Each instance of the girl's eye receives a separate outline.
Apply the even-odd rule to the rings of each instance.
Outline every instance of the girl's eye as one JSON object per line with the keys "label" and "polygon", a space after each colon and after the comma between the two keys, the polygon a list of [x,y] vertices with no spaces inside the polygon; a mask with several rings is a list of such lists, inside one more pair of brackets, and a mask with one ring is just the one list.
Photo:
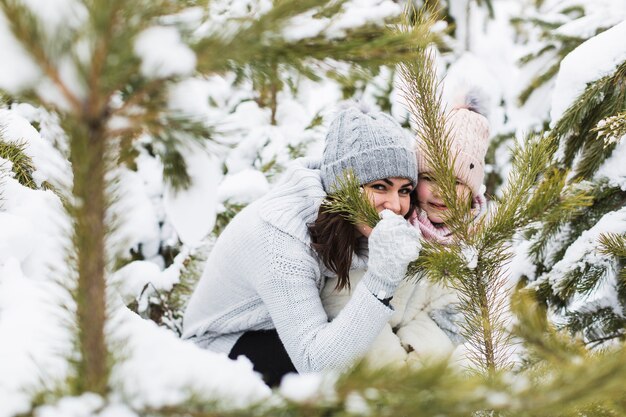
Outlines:
{"label": "girl's eye", "polygon": [[426,175],[424,175],[419,178],[419,179],[425,181],[430,182],[432,180],[430,176]]}

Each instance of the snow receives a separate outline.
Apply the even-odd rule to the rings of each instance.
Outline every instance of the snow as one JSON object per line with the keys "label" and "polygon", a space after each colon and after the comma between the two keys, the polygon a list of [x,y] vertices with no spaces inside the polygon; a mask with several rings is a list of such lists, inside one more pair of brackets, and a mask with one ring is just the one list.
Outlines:
{"label": "snow", "polygon": [[303,39],[316,37],[328,27],[331,20],[325,17],[315,18],[316,10],[312,10],[308,12],[294,17],[283,30],[283,36],[288,42],[292,42],[294,43]]}
{"label": "snow", "polygon": [[466,262],[467,268],[471,269],[475,269],[478,264],[478,251],[475,247],[467,245],[463,245],[461,248],[461,255]]}
{"label": "snow", "polygon": [[398,4],[390,0],[351,0],[342,5],[342,10],[337,17],[336,15],[332,20],[326,17],[317,17],[318,10],[312,10],[299,15],[292,18],[283,31],[283,37],[290,42],[296,42],[308,38],[313,38],[317,36],[323,35],[330,39],[344,37],[348,30],[369,24],[376,25],[380,25],[384,23],[386,19],[392,18],[398,16],[402,11],[402,7]]}
{"label": "snow", "polygon": [[208,151],[199,145],[194,144],[181,151],[186,159],[188,173],[191,179],[191,186],[185,190],[175,190],[170,186],[166,186],[164,194],[164,208],[182,242],[191,246],[197,246],[210,233],[214,226],[218,200],[218,195],[216,191],[222,176],[220,164],[216,157],[208,153]]}
{"label": "snow", "polygon": [[553,95],[550,114],[552,127],[562,117],[565,112],[577,99],[584,91],[588,84],[612,73],[621,64],[626,60],[626,47],[623,40],[626,39],[626,21],[625,21],[604,32],[586,41],[575,49],[563,59],[557,78]]}
{"label": "snow", "polygon": [[126,357],[113,369],[111,377],[117,394],[127,404],[134,408],[155,407],[185,403],[194,398],[201,398],[208,402],[219,400],[220,407],[241,408],[260,402],[269,397],[271,391],[262,381],[258,374],[253,373],[251,363],[243,357],[235,361],[229,360],[225,354],[220,354],[201,349],[189,342],[181,340],[171,332],[139,317],[121,307],[112,320],[115,324],[114,340],[123,345],[122,357]]}
{"label": "snow", "polygon": [[72,417],[88,417],[93,415],[104,406],[104,402],[103,398],[96,394],[90,393],[86,393],[78,397],[67,397],[63,398],[57,403],[53,405],[46,405],[40,408],[37,413],[37,417],[59,417],[63,416]]}
{"label": "snow", "polygon": [[142,63],[140,68],[142,75],[151,78],[165,78],[175,76],[183,76],[191,74],[194,71],[196,63],[196,57],[192,50],[185,44],[182,41],[178,30],[172,27],[155,26],[147,29],[140,33],[135,40],[134,49],[137,56],[141,59]]}
{"label": "snow", "polygon": [[66,28],[76,29],[85,21],[88,16],[87,10],[84,4],[76,0],[21,0],[21,3],[29,9],[42,23],[42,27],[52,35]]}
{"label": "snow", "polygon": [[234,203],[239,203],[248,204],[261,197],[269,191],[269,184],[266,178],[260,171],[252,169],[246,169],[235,174],[226,176],[219,186],[218,191],[218,200],[222,202],[228,201]]}
{"label": "snow", "polygon": [[59,182],[68,184],[67,183],[71,182],[71,168],[67,159],[63,157],[59,151],[48,141],[43,139],[39,133],[20,113],[21,112],[35,116],[33,110],[26,107],[22,106],[14,110],[10,110],[0,109],[0,129],[2,132],[2,137],[4,141],[26,145],[24,149],[25,153],[32,159],[35,170],[32,175],[36,185],[39,186],[45,181],[55,184]]}
{"label": "snow", "polygon": [[619,142],[609,158],[607,158],[600,168],[596,172],[594,176],[596,179],[607,178],[609,186],[622,188],[620,189],[626,192],[626,165],[624,162],[626,159],[626,141],[622,139]]}
{"label": "snow", "polygon": [[118,226],[114,229],[111,245],[123,251],[141,246],[142,254],[148,258],[155,256],[158,252],[160,234],[158,217],[154,205],[145,190],[145,186],[139,174],[124,167],[115,172],[115,182],[112,188],[115,198],[112,208],[114,215],[113,222]]}
{"label": "snow", "polygon": [[[342,5],[342,10],[332,19],[322,16],[317,16],[318,9],[313,9],[291,18],[282,29],[282,37],[289,42],[297,42],[307,38],[322,36],[330,39],[343,38],[350,29],[369,24],[374,25],[383,25],[386,19],[398,16],[402,11],[402,7],[391,0],[349,0]],[[223,37],[233,36],[239,27],[232,23],[238,19],[256,19],[265,14],[271,9],[272,3],[267,0],[223,0],[212,2],[209,8],[209,21],[199,32],[204,34],[219,33]]]}
{"label": "snow", "polygon": [[282,396],[291,401],[302,403],[314,400],[318,400],[320,387],[322,383],[322,375],[318,373],[311,373],[307,374],[287,374],[280,383],[280,392]]}
{"label": "snow", "polygon": [[19,412],[26,412],[30,407],[30,396],[29,391],[39,386],[42,381],[51,386],[55,381],[60,382],[67,373],[68,364],[65,357],[70,351],[72,346],[68,330],[57,305],[60,301],[59,290],[54,282],[45,282],[39,277],[28,277],[17,258],[13,257],[0,263],[0,332],[3,341],[0,345],[0,399],[0,416],[11,416]]}
{"label": "snow", "polygon": [[209,81],[196,78],[189,78],[175,84],[170,88],[168,105],[171,110],[186,116],[195,118],[202,120],[211,110],[209,103],[209,97],[211,93],[212,85]]}
{"label": "snow", "polygon": [[4,213],[0,212],[0,229],[2,232],[2,241],[0,241],[0,265],[8,260],[14,258],[20,261],[24,260],[31,254],[33,249],[30,243],[36,234],[31,223],[21,217],[8,213]]}
{"label": "snow", "polygon": [[[328,60],[310,67],[321,79],[312,81],[287,71],[284,89],[278,93],[274,126],[271,122],[271,109],[259,105],[253,83],[231,72],[202,78],[195,75],[196,57],[174,26],[187,28],[193,38],[212,33],[228,38],[240,29],[238,18],[257,19],[272,8],[272,0],[216,0],[207,7],[208,21],[196,28],[205,10],[194,7],[161,20],[135,38],[134,52],[141,60],[141,75],[151,78],[175,77],[167,88],[168,110],[175,115],[183,115],[217,130],[210,144],[195,144],[182,150],[193,181],[190,189],[177,192],[164,184],[162,160],[152,152],[153,139],[144,135],[136,139],[136,169],[121,168],[112,174],[118,197],[113,209],[118,227],[109,243],[112,251],[128,260],[131,248],[144,258],[130,262],[109,277],[113,287],[107,331],[115,357],[120,359],[112,370],[112,393],[105,399],[95,395],[67,396],[36,410],[35,416],[135,416],[140,408],[187,404],[192,400],[215,401],[224,408],[289,401],[310,404],[333,400],[333,379],[321,374],[289,375],[273,394],[246,359],[230,360],[224,355],[203,350],[129,311],[123,304],[138,300],[140,308],[155,291],[171,291],[196,248],[205,243],[225,202],[248,204],[266,194],[295,149],[314,157],[321,155],[326,128],[344,94],[340,85],[322,74],[329,68],[347,76],[352,68],[344,64]],[[74,304],[59,282],[70,287],[75,284],[64,252],[71,225],[55,192],[24,188],[11,176],[9,161],[0,160],[0,340],[0,417],[29,412],[33,393],[60,387],[70,370],[67,358],[75,355],[71,312]],[[493,1],[496,19],[488,20],[485,9],[472,2],[469,25],[465,18],[465,1],[451,1],[460,39],[451,44],[455,54],[439,58],[447,89],[456,90],[462,83],[480,85],[490,99],[490,119],[493,135],[514,133],[518,141],[546,120],[551,105],[553,124],[590,82],[612,72],[626,57],[624,42],[626,3],[609,0],[583,1],[546,0],[541,17],[561,24],[559,35],[586,36],[601,27],[616,26],[584,43],[564,60],[556,81],[545,84],[522,108],[516,103],[519,92],[551,56],[520,68],[517,58],[545,44],[531,38],[524,46],[523,36],[508,23],[511,16],[532,16],[517,0]],[[34,177],[37,187],[48,181],[67,194],[73,180],[68,145],[57,114],[29,104],[15,102],[0,111],[1,140],[23,143],[35,166]],[[349,29],[367,23],[384,25],[384,19],[401,13],[401,7],[392,0],[350,0],[343,5],[343,13],[333,20],[310,13],[295,16],[280,33],[291,43],[317,35],[340,39]],[[71,104],[41,72],[11,34],[5,15],[0,11],[0,45],[6,65],[0,66],[0,88],[13,95],[30,88],[61,111],[69,109]],[[597,253],[597,238],[601,232],[626,232],[625,209],[606,215],[572,245],[547,279],[558,286],[560,277],[589,261],[609,265],[609,260]],[[84,11],[75,0],[25,0],[25,4],[43,20],[45,31],[80,27],[84,22]],[[444,352],[443,334],[428,315],[419,313],[418,304],[432,302],[436,294],[424,292],[408,306],[415,321],[401,333],[419,349]],[[608,178],[610,185],[626,190],[625,141],[621,139],[594,179]],[[376,108],[390,83],[397,83],[397,74],[384,67],[371,83],[359,85],[354,97]],[[532,277],[537,273],[528,255],[529,241],[516,242],[508,272],[511,287],[522,276]],[[62,79],[77,98],[85,97],[85,88],[73,63],[64,55],[56,62]],[[592,297],[577,300],[579,309],[587,304],[616,306],[614,281],[603,282]],[[511,167],[507,142],[497,149],[494,170],[506,174]],[[407,115],[396,87],[390,94],[391,114],[403,122]],[[352,394],[346,404],[355,414],[371,412],[360,393]],[[583,5],[586,16],[575,19],[559,11],[571,5]],[[160,252],[167,246],[181,250],[168,267]],[[469,268],[476,267],[476,248],[462,248]],[[508,402],[504,393],[492,392],[489,397],[495,407]],[[82,43],[70,50],[83,60],[89,49]],[[117,119],[109,127],[124,127],[128,120]],[[316,117],[324,118],[319,126],[309,126]]]}
{"label": "snow", "polygon": [[11,65],[0,65],[0,89],[4,90],[12,94],[15,94],[33,85],[41,77],[41,72],[33,60],[20,43],[15,38],[10,30],[9,23],[4,13],[0,10],[0,48],[5,62],[11,62]]}
{"label": "snow", "polygon": [[148,284],[158,282],[162,272],[158,265],[152,262],[137,260],[126,265],[117,271],[113,280],[118,285],[117,289],[122,297],[125,304],[129,304],[140,294]]}
{"label": "snow", "polygon": [[579,37],[585,39],[589,38],[595,35],[600,28],[609,28],[623,21],[626,17],[626,3],[612,0],[595,0],[585,6],[585,15],[564,24],[555,30],[554,33],[561,36],[570,37]]}
{"label": "snow", "polygon": [[605,255],[598,253],[598,240],[601,233],[611,233],[622,234],[626,233],[626,208],[623,208],[606,214],[591,228],[583,232],[567,249],[562,259],[554,265],[550,273],[543,277],[542,280],[548,280],[553,288],[556,290],[562,289],[564,284],[563,277],[569,272],[576,271],[582,268],[586,264],[599,264],[610,265],[611,260]]}

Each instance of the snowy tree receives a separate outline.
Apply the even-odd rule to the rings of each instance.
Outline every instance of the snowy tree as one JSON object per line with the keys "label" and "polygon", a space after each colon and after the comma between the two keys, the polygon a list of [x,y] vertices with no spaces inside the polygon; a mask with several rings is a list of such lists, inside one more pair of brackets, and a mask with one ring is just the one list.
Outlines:
{"label": "snowy tree", "polygon": [[[327,107],[348,96],[370,99],[402,121],[408,113],[398,109],[393,65],[401,61],[411,62],[416,49],[436,37],[419,25],[406,34],[389,33],[380,16],[392,17],[401,10],[393,1],[168,1],[0,0],[0,49],[7,64],[0,66],[0,87],[5,98],[0,119],[0,416],[31,415],[271,416],[280,415],[330,416],[351,414],[449,416],[485,415],[535,416],[622,415],[626,409],[623,382],[626,377],[624,346],[591,355],[580,341],[555,330],[536,302],[523,291],[512,300],[512,328],[503,329],[522,343],[525,361],[512,369],[488,359],[478,363],[481,375],[465,375],[443,361],[415,369],[371,371],[360,365],[342,375],[326,374],[291,376],[277,392],[266,387],[245,360],[235,361],[180,341],[175,334],[131,313],[125,303],[176,331],[176,315],[184,303],[183,289],[202,266],[204,236],[226,224],[233,211],[262,194],[284,163],[321,145]],[[567,153],[564,136],[512,135],[519,145],[514,167],[503,164],[502,170],[514,174],[492,221],[474,238],[465,235],[465,249],[448,253],[438,246],[426,247],[423,268],[433,269],[433,279],[475,278],[488,270],[499,272],[513,229],[531,219],[571,212],[576,195],[594,188],[566,182],[567,170],[550,170],[525,158],[533,153],[545,162],[552,153],[551,140],[560,139],[561,158]],[[623,125],[623,107],[597,117],[590,125],[616,157],[603,158],[591,181],[603,170],[609,184],[620,180],[617,170]],[[600,237],[598,253],[618,266],[624,256],[622,236],[608,217],[609,231]],[[501,100],[510,106],[512,94],[495,93],[495,132],[521,131],[524,120],[503,124]],[[485,54],[485,38],[499,39],[501,27],[483,25],[490,30],[475,32],[471,24],[470,53]],[[479,343],[489,340],[490,306],[482,301],[474,304]],[[496,2],[451,1],[450,5],[472,6],[471,20],[489,4],[501,23],[500,6],[517,7],[505,0]],[[599,76],[586,76],[583,83],[613,77],[624,59]],[[495,283],[483,282],[470,287],[484,295]],[[478,77],[481,73],[459,59],[458,68]],[[482,59],[504,55],[508,43]],[[574,99],[558,93],[566,108]],[[462,236],[466,224],[457,222]]]}
{"label": "snowy tree", "polygon": [[586,40],[608,29],[621,22],[626,16],[626,8],[611,1],[601,1],[589,2],[574,0],[565,1],[561,0],[549,0],[527,5],[527,12],[522,16],[513,18],[512,23],[519,28],[520,38],[530,45],[527,52],[520,58],[520,63],[529,66],[534,75],[525,88],[520,92],[519,99],[523,106],[534,93],[541,97],[545,97],[546,91],[553,89],[555,77],[559,70],[561,61],[572,51]]}
{"label": "snowy tree", "polygon": [[[65,282],[75,304],[76,346],[71,392],[78,393],[88,391],[103,394],[109,390],[109,376],[112,359],[107,337],[106,324],[111,312],[107,306],[107,277],[114,269],[117,252],[114,227],[124,195],[124,173],[116,167],[132,164],[137,154],[137,145],[148,134],[152,151],[161,157],[164,177],[176,197],[170,201],[173,206],[185,204],[196,210],[206,208],[208,204],[193,204],[178,195],[194,181],[206,183],[216,176],[209,171],[218,169],[208,156],[202,142],[211,137],[218,120],[207,120],[194,105],[208,101],[207,91],[200,78],[231,71],[274,77],[276,69],[285,66],[304,72],[318,61],[332,65],[332,61],[373,67],[402,59],[409,50],[408,45],[425,42],[429,36],[418,28],[413,33],[395,34],[386,32],[379,17],[384,11],[390,18],[400,10],[391,2],[372,2],[355,14],[354,8],[347,13],[348,2],[288,1],[272,4],[268,2],[154,2],[66,1],[47,3],[6,0],[1,2],[0,26],[2,46],[13,65],[1,73],[0,86],[17,101],[37,104],[57,115],[65,136],[72,173],[71,183],[59,184],[61,200],[72,220],[69,256],[72,266],[68,272],[76,277]],[[182,239],[198,239],[197,230],[211,229],[211,223],[190,227],[183,224],[177,227]]]}
{"label": "snowy tree", "polygon": [[538,227],[531,250],[537,266],[537,280],[531,284],[558,314],[563,323],[571,332],[582,335],[584,341],[591,346],[601,345],[608,340],[624,340],[626,297],[623,249],[626,226],[623,217],[625,204],[623,158],[623,113],[626,106],[626,92],[624,85],[626,70],[626,54],[620,43],[626,27],[624,22],[588,40],[573,51],[563,60],[556,82],[551,113],[553,124],[550,134],[559,139],[558,165],[561,170],[569,172],[568,182],[579,189],[586,189],[593,197],[593,202],[587,207],[581,207],[574,216],[565,216],[557,212],[551,214],[551,219]]}

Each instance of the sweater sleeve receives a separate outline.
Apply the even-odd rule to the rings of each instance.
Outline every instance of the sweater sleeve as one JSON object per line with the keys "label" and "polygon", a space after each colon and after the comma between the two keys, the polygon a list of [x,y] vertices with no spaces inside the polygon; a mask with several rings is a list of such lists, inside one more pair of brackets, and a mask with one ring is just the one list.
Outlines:
{"label": "sweater sleeve", "polygon": [[278,236],[274,236],[279,242],[294,250],[287,250],[283,247],[278,250],[269,250],[269,257],[263,265],[257,290],[268,310],[275,327],[292,361],[299,372],[313,372],[331,368],[342,369],[350,365],[365,354],[393,313],[393,310],[383,304],[360,282],[356,287],[352,297],[337,317],[330,323],[322,304],[319,290],[316,283],[320,273],[316,259],[309,252],[303,243],[277,230]]}

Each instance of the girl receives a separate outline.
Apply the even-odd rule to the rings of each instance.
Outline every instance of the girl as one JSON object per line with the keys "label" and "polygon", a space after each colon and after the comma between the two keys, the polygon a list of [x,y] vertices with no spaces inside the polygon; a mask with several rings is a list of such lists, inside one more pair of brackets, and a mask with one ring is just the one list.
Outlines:
{"label": "girl", "polygon": [[[455,361],[464,362],[464,341],[457,324],[463,319],[457,309],[458,298],[453,290],[444,286],[421,280],[416,284],[404,310],[404,314],[398,326],[398,336],[409,351],[408,360],[417,360],[421,361],[434,357],[451,356]],[[486,110],[482,104],[486,102],[475,88],[465,93],[447,115],[447,122],[450,127],[450,156],[457,182],[456,191],[458,199],[465,201],[470,197],[472,202],[471,209],[474,221],[486,213],[484,178],[485,157],[490,136]],[[431,176],[432,169],[428,161],[424,156],[425,143],[418,136],[417,141],[419,173],[419,180],[417,190],[418,207],[410,222],[419,228],[424,239],[447,245],[454,244],[454,236],[445,222],[447,208],[438,193],[436,185]]]}
{"label": "girl", "polygon": [[[448,115],[447,120],[450,126],[450,147],[449,154],[455,164],[453,166],[457,181],[457,195],[459,199],[472,198],[472,212],[475,218],[485,212],[486,202],[484,195],[485,188],[483,184],[484,176],[485,155],[487,150],[489,137],[489,125],[486,115],[486,110],[480,105],[483,101],[476,91],[470,91],[461,97],[461,101],[455,105]],[[425,155],[425,144],[418,136],[417,140],[419,176],[417,191],[419,207],[410,222],[419,227],[425,239],[432,240],[445,244],[452,244],[453,238],[450,230],[445,223],[445,214],[447,209],[437,192],[431,176],[432,169]]]}
{"label": "girl", "polygon": [[[391,303],[396,311],[388,325],[384,328],[366,356],[367,363],[375,367],[404,364],[408,362],[421,362],[429,358],[449,356],[463,340],[456,324],[461,319],[455,307],[458,300],[454,292],[448,288],[430,283],[426,280],[405,280],[400,285]],[[459,199],[472,198],[472,212],[475,220],[486,211],[486,203],[483,186],[485,157],[489,136],[489,125],[478,94],[472,91],[464,95],[447,115],[447,121],[450,125],[450,155],[454,163],[453,167],[457,178],[457,195]],[[417,142],[417,151],[419,178],[416,189],[418,206],[415,212],[411,213],[410,222],[420,230],[424,239],[448,245],[453,243],[454,237],[445,223],[447,208],[439,195],[431,175],[432,169],[425,156],[425,144],[418,135]],[[334,281],[329,281],[322,294],[323,303],[331,319],[339,313],[349,297],[349,291],[336,291]],[[365,272],[361,270],[351,272],[350,283],[355,286]],[[457,349],[454,356],[461,356],[461,349]]]}
{"label": "girl", "polygon": [[[419,255],[419,232],[405,220],[414,206],[411,195],[417,181],[417,166],[415,152],[403,130],[391,117],[381,113],[368,113],[351,106],[340,113],[330,125],[321,162],[298,160],[272,191],[240,212],[221,234],[212,251],[202,276],[185,312],[183,337],[204,348],[226,353],[232,358],[242,355],[247,356],[269,385],[277,385],[284,373],[318,371],[331,368],[340,369],[347,367],[364,354],[393,313],[389,301],[406,272],[407,264]],[[382,219],[374,229],[351,225],[341,215],[328,213],[321,204],[346,170],[351,170],[368,192]],[[321,303],[320,290],[326,277],[337,277],[340,286],[347,285],[349,271],[367,265],[368,269],[341,313],[330,323]]]}

